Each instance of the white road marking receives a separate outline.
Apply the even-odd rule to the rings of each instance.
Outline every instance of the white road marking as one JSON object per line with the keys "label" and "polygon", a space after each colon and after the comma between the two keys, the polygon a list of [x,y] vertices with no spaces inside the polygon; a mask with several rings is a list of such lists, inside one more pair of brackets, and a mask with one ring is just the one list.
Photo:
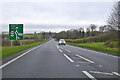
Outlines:
{"label": "white road marking", "polygon": [[70,53],[72,51],[67,50],[66,51]]}
{"label": "white road marking", "polygon": [[60,52],[63,52],[61,51],[63,50],[59,49]]}
{"label": "white road marking", "polygon": [[91,74],[86,71],[82,71],[84,74],[92,80],[98,80],[96,78],[91,75]]}
{"label": "white road marking", "polygon": [[60,48],[56,45],[56,46],[58,49]]}
{"label": "white road marking", "polygon": [[104,67],[101,65],[97,65],[97,67]]}
{"label": "white road marking", "polygon": [[89,64],[91,63],[87,62],[79,62],[81,61],[75,63],[83,63],[86,64],[84,63]]}
{"label": "white road marking", "polygon": [[2,65],[0,66],[0,70],[1,69],[13,62],[18,59],[30,52],[39,47],[41,46],[36,46],[38,47],[33,48],[30,50],[29,50],[26,52],[15,58]]}
{"label": "white road marking", "polygon": [[91,63],[95,63],[94,62],[81,56],[77,54],[75,55]]}
{"label": "white road marking", "polygon": [[63,55],[71,62],[75,62],[65,54]]}
{"label": "white road marking", "polygon": [[120,74],[116,72],[111,72],[114,74],[118,76],[120,76]]}
{"label": "white road marking", "polygon": [[78,67],[80,66],[78,65],[74,65]]}
{"label": "white road marking", "polygon": [[[64,50],[70,53],[72,51],[65,49]],[[62,47],[59,48],[64,49]]]}
{"label": "white road marking", "polygon": [[56,46],[61,53],[62,51],[56,44]]}
{"label": "white road marking", "polygon": [[66,49],[63,49],[67,51],[68,52],[72,52]]}
{"label": "white road marking", "polygon": [[89,72],[93,73],[97,74],[95,73],[100,74],[110,75],[114,75],[111,73],[102,72],[96,71],[91,71]]}
{"label": "white road marking", "polygon": [[62,47],[59,48],[64,49]]}

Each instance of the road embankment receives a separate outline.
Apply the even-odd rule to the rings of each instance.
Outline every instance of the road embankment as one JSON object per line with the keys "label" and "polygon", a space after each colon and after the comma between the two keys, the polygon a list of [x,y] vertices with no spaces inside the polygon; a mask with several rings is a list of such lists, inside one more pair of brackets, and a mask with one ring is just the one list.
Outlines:
{"label": "road embankment", "polygon": [[44,41],[36,43],[26,45],[22,46],[18,46],[8,47],[2,47],[2,57],[1,55],[0,59],[4,59],[5,58],[13,55],[19,52],[27,49],[30,48],[37,46],[44,43],[48,41],[47,39],[46,41]]}
{"label": "road embankment", "polygon": [[80,47],[86,48],[98,51],[109,53],[114,53],[112,54],[116,53],[114,54],[119,54],[118,49],[116,48],[109,48],[105,46],[104,47],[104,42],[92,43],[71,43],[67,42],[67,44],[75,46]]}

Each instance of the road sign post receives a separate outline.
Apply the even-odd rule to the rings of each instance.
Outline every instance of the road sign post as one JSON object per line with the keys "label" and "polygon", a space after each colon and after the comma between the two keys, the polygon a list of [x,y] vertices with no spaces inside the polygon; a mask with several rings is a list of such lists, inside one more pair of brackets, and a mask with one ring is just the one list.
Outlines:
{"label": "road sign post", "polygon": [[22,47],[22,41],[21,39],[20,44]]}
{"label": "road sign post", "polygon": [[[9,24],[9,40],[11,40],[11,47],[12,45],[12,40],[19,40],[23,40],[23,24]],[[22,42],[20,41],[20,45]]]}
{"label": "road sign post", "polygon": [[13,41],[11,39],[11,48],[13,45]]}

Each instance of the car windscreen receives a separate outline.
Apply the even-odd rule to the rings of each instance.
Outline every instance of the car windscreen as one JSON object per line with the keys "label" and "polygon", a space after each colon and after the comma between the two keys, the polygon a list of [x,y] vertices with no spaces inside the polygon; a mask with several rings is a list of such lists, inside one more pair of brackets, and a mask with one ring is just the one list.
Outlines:
{"label": "car windscreen", "polygon": [[64,40],[60,40],[62,43],[66,41]]}

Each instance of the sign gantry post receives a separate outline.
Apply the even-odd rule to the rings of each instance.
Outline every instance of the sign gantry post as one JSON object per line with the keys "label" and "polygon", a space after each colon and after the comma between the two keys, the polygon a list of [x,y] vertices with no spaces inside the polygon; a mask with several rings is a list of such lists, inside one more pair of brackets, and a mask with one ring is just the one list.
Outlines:
{"label": "sign gantry post", "polygon": [[13,44],[12,40],[21,40],[20,43],[22,46],[21,42],[22,44],[23,36],[23,24],[9,24],[9,40],[11,40],[11,46],[12,48]]}

